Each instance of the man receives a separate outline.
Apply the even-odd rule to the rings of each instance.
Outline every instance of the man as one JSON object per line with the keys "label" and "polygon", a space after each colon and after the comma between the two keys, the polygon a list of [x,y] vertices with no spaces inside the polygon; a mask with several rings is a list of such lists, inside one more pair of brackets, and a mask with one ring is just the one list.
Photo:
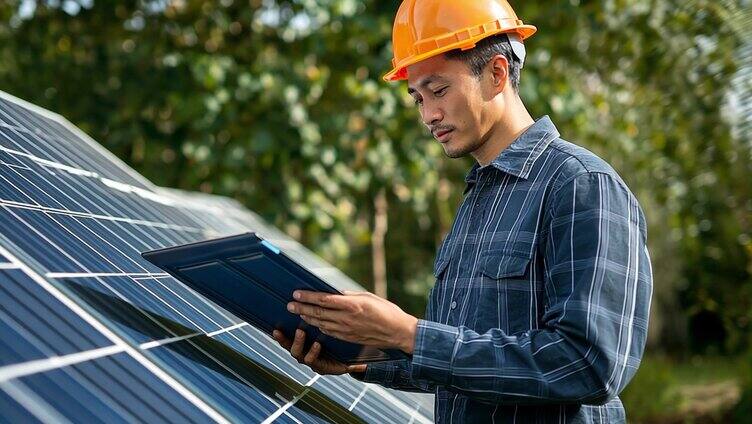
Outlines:
{"label": "man", "polygon": [[409,315],[393,304],[368,293],[347,293],[343,296],[298,292],[288,308],[325,333],[344,340],[384,348],[398,348],[412,356],[407,360],[349,367],[318,356],[322,347],[317,343],[307,352],[303,352],[304,334],[299,330],[292,341],[275,332],[275,337],[296,358],[321,374],[351,373],[355,378],[402,390],[436,393],[436,422],[626,422],[625,413],[618,395],[637,371],[645,344],[653,279],[646,244],[646,222],[637,201],[613,168],[590,152],[562,139],[549,117],[532,120],[517,92],[525,51],[521,41],[535,32],[535,27],[522,24],[505,0],[405,0],[398,11],[393,36],[395,67],[384,79],[408,81],[408,90],[418,106],[423,122],[452,159],[470,154],[477,162],[468,174],[465,195],[451,229],[438,250],[434,268],[436,280],[423,321]]}

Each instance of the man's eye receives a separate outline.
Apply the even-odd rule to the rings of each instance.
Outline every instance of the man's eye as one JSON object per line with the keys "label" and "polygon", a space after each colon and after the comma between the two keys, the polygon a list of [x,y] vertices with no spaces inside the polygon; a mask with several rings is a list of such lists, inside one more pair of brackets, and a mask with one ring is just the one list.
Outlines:
{"label": "man's eye", "polygon": [[449,87],[444,87],[434,92],[434,95],[438,97],[442,97],[446,92],[448,88]]}
{"label": "man's eye", "polygon": [[421,105],[423,102],[421,98],[414,98],[414,101],[415,105]]}

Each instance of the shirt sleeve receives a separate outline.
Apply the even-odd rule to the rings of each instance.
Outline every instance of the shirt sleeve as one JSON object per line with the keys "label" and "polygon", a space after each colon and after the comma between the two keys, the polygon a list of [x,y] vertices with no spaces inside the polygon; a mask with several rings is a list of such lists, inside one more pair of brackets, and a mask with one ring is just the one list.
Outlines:
{"label": "shirt sleeve", "polygon": [[[435,392],[436,384],[428,380],[420,379],[414,379],[412,375],[412,364],[410,359],[406,359],[395,361],[388,361],[368,364],[365,372],[359,373],[349,373],[352,377],[364,382],[375,383],[390,388],[404,391],[433,393]],[[426,316],[431,316],[433,304],[429,299],[426,312]]]}
{"label": "shirt sleeve", "polygon": [[410,360],[400,360],[398,361],[391,361],[368,364],[365,372],[361,373],[350,373],[351,376],[363,382],[375,383],[390,388],[405,391],[434,393],[436,385],[431,382],[424,380],[414,380],[412,377],[411,364]]}
{"label": "shirt sleeve", "polygon": [[465,327],[455,327],[423,320],[419,321],[411,367],[413,380],[427,380],[480,401],[514,404],[559,403],[602,404],[614,397],[625,387],[636,371],[642,356],[647,334],[647,324],[652,288],[651,266],[646,244],[646,228],[643,214],[635,198],[617,177],[600,173],[585,173],[572,178],[559,187],[551,198],[543,224],[540,250],[544,253],[545,265],[544,289],[546,300],[540,328],[510,335],[495,327],[481,335]]}

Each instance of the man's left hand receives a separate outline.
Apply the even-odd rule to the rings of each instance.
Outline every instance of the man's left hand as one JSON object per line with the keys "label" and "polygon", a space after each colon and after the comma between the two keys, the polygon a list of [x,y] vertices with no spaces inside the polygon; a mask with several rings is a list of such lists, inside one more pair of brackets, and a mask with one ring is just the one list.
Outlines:
{"label": "man's left hand", "polygon": [[412,354],[418,319],[402,311],[397,305],[368,292],[345,291],[343,295],[297,290],[294,294],[295,301],[288,303],[288,310],[300,316],[307,323],[318,328],[325,334],[341,340],[384,349],[395,348]]}

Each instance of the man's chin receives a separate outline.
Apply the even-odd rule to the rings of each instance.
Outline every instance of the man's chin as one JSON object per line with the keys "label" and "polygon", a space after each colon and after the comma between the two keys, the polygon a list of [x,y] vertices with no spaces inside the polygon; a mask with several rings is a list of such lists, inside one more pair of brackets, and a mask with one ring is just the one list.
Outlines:
{"label": "man's chin", "polygon": [[445,155],[449,158],[454,159],[461,158],[467,155],[468,154],[461,151],[453,151],[445,149]]}
{"label": "man's chin", "polygon": [[449,146],[450,142],[442,145],[446,156],[453,159],[461,158],[466,156],[473,151],[472,149],[464,148],[453,148]]}

